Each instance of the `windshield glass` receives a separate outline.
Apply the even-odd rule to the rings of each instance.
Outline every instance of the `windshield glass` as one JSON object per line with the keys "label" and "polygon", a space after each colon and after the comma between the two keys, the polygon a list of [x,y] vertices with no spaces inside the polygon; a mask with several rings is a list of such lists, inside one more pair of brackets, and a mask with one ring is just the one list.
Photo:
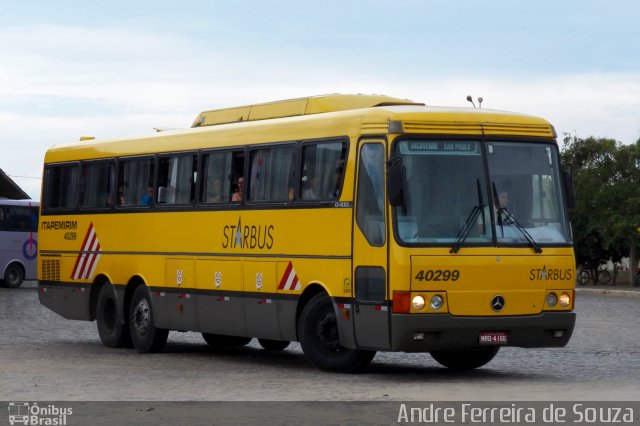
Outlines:
{"label": "windshield glass", "polygon": [[[489,245],[495,242],[500,245],[537,245],[565,243],[569,241],[559,186],[557,152],[554,146],[537,143],[490,142],[484,146],[478,141],[403,140],[395,143],[393,156],[401,158],[405,179],[403,206],[393,207],[397,238],[401,243],[451,245],[455,252],[460,245]],[[488,174],[484,168],[483,150],[487,158]]]}
{"label": "windshield glass", "polygon": [[480,141],[453,141],[410,140],[397,142],[395,155],[401,156],[406,178],[406,187],[404,193],[404,206],[394,208],[399,240],[406,243],[439,243],[452,244],[467,221],[474,220],[474,225],[466,239],[466,243],[487,243],[492,240],[490,218],[483,207],[488,204],[487,185],[484,170]]}
{"label": "windshield glass", "polygon": [[493,195],[497,200],[494,207],[499,213],[496,218],[496,234],[498,243],[527,243],[526,235],[517,229],[519,224],[538,244],[553,243],[567,243],[569,240],[566,221],[561,197],[557,149],[550,145],[531,143],[518,143],[496,142],[487,144],[487,156]]}

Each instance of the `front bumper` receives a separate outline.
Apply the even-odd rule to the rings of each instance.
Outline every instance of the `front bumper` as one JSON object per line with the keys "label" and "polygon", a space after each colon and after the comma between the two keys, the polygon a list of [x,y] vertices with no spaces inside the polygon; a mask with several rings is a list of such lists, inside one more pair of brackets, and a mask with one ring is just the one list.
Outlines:
{"label": "front bumper", "polygon": [[[575,312],[544,312],[538,315],[518,316],[484,317],[457,317],[446,314],[441,315],[423,314],[391,314],[391,350],[409,352],[428,352],[432,351],[466,349],[479,347],[479,337],[481,332],[506,332],[508,337],[507,346],[530,348],[539,347],[562,347],[567,344],[573,332],[576,318]],[[423,333],[423,340],[414,340],[417,333]],[[554,333],[558,336],[559,330],[563,330],[562,337],[554,337]]]}

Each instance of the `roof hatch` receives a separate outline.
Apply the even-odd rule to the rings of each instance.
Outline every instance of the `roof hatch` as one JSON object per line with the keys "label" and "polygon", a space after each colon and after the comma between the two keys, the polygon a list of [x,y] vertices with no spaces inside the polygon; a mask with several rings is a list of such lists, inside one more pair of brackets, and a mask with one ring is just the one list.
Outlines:
{"label": "roof hatch", "polygon": [[206,111],[200,113],[191,127],[198,127],[248,121],[252,121],[313,114],[383,106],[398,105],[425,105],[408,100],[390,97],[382,95],[354,95],[333,94],[327,95],[285,100],[259,104]]}

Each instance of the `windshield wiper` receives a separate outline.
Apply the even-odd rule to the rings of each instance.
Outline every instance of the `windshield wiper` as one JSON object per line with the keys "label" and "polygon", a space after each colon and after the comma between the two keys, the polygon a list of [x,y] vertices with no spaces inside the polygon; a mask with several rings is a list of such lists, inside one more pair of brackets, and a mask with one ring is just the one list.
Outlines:
{"label": "windshield wiper", "polygon": [[[504,225],[506,221],[508,225],[513,225],[524,237],[533,249],[535,253],[542,253],[542,250],[535,240],[526,230],[520,223],[512,213],[508,210],[506,206],[499,206],[496,219],[497,223],[501,228],[502,234],[504,237]],[[492,188],[496,202],[499,205],[499,199],[497,194],[496,187],[494,182],[492,182]]]}
{"label": "windshield wiper", "polygon": [[464,224],[457,234],[456,240],[450,250],[450,253],[457,253],[470,233],[480,213],[483,214],[483,218],[482,225],[484,234],[486,231],[486,221],[484,216],[484,206],[480,182],[477,178],[477,187],[479,204],[473,207],[466,219]]}

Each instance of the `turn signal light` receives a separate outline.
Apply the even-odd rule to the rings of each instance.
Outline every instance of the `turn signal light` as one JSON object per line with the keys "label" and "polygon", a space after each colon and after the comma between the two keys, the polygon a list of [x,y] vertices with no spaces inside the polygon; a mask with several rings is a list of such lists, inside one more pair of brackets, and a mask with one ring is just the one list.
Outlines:
{"label": "turn signal light", "polygon": [[393,313],[410,313],[411,296],[410,292],[400,291],[393,291],[393,300],[392,309]]}

